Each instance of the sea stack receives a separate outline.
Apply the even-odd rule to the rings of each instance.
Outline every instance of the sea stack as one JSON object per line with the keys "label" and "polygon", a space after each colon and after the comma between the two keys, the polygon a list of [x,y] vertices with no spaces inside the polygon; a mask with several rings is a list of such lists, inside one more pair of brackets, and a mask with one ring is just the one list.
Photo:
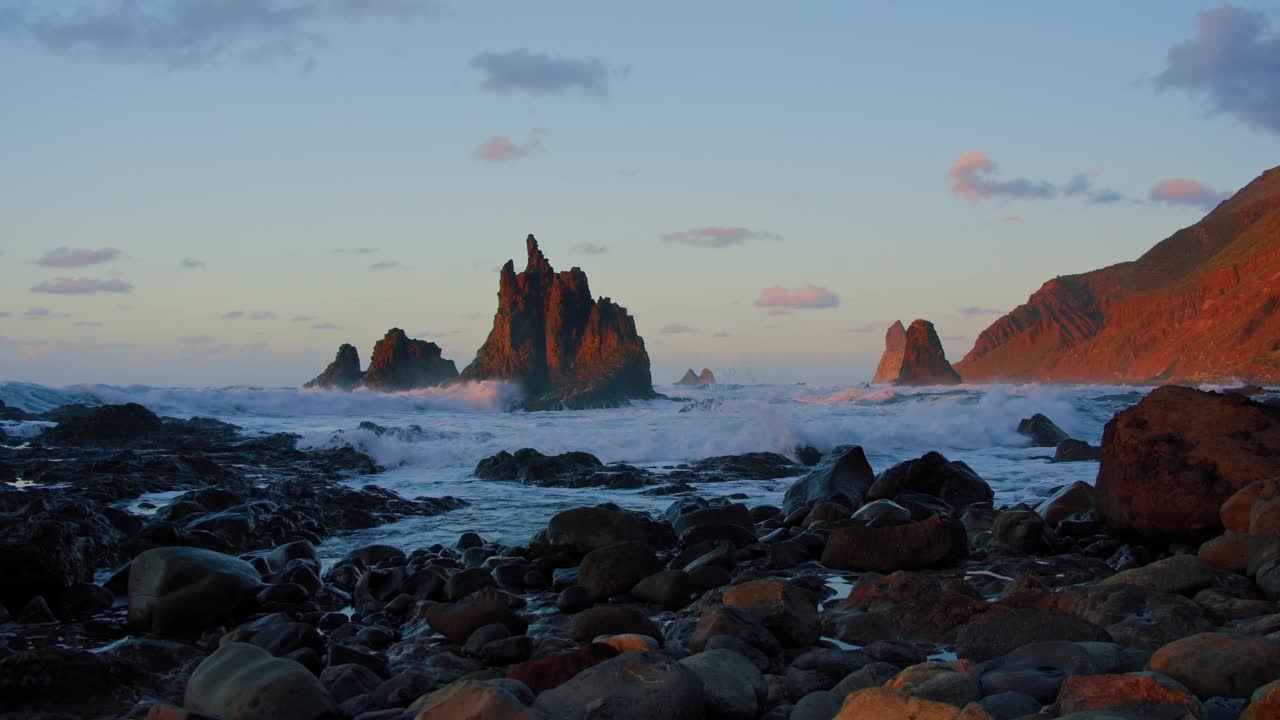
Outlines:
{"label": "sea stack", "polygon": [[901,350],[894,349],[897,342],[895,328],[902,330],[900,321],[889,328],[886,337],[886,350],[876,374],[876,382],[883,382],[882,377],[896,385],[918,386],[923,385],[945,385],[960,384],[961,378],[946,359],[942,344],[931,322],[918,318],[903,332]]}
{"label": "sea stack", "polygon": [[872,382],[878,384],[895,382],[901,369],[906,342],[906,330],[900,320],[896,320],[887,329],[885,339],[885,351],[880,361]]}
{"label": "sea stack", "polygon": [[401,328],[392,328],[375,345],[369,366],[357,386],[382,391],[403,391],[439,385],[459,376],[454,361],[442,358],[442,349],[435,343],[409,338]]}
{"label": "sea stack", "polygon": [[510,260],[501,268],[497,310],[491,332],[472,363],[461,374],[469,380],[505,380],[519,383],[525,395],[524,408],[532,410],[541,409],[611,407],[633,399],[652,399],[654,395],[648,354],[631,315],[608,298],[593,299],[585,273],[577,267],[557,274],[542,253],[533,234],[526,241],[528,258],[525,270],[517,274]]}
{"label": "sea stack", "polygon": [[352,344],[342,344],[338,350],[334,361],[319,375],[304,385],[305,388],[314,388],[348,390],[355,386],[363,375],[357,350]]}
{"label": "sea stack", "polygon": [[708,368],[703,368],[700,374],[695,374],[691,367],[686,372],[682,378],[673,384],[680,386],[700,386],[713,385],[717,383],[714,374]]}

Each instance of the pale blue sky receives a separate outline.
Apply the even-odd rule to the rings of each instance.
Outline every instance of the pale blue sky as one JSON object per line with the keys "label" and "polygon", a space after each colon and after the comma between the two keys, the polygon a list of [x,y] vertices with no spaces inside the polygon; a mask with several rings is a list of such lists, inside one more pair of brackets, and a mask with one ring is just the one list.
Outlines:
{"label": "pale blue sky", "polygon": [[[953,362],[970,349],[977,332],[1051,278],[1132,258],[1202,215],[1213,193],[1232,192],[1280,160],[1280,55],[1277,4],[1218,6],[1211,2],[1069,3],[418,2],[414,0],[177,0],[0,2],[0,378],[55,384],[90,382],[198,385],[301,383],[320,370],[344,340],[366,355],[391,325],[439,343],[460,368],[471,360],[490,326],[501,262],[522,255],[524,235],[534,232],[553,266],[583,266],[597,295],[609,295],[636,315],[659,383],[674,381],[687,366],[710,366],[723,380],[853,382],[870,378],[888,320],[932,319]],[[808,285],[836,294],[838,305],[776,314],[754,304],[764,288]],[[703,228],[745,228],[682,237],[719,238],[720,248],[662,240]],[[1207,197],[1174,190],[1152,199],[1157,182],[1194,179]],[[1169,51],[1193,42],[1182,61]]]}

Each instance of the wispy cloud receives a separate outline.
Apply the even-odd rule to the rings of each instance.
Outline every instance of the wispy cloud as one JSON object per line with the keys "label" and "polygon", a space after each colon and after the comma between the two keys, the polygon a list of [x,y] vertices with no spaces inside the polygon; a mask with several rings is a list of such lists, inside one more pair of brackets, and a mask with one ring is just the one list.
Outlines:
{"label": "wispy cloud", "polygon": [[585,96],[601,100],[609,98],[611,78],[622,73],[598,58],[580,59],[560,57],[541,52],[534,52],[527,49],[519,49],[503,53],[487,51],[472,58],[470,65],[484,74],[483,89],[498,94],[525,93],[535,95],[557,95],[575,90]]}
{"label": "wispy cloud", "polygon": [[369,270],[374,271],[401,270],[407,270],[408,268],[397,261],[391,260],[387,260],[374,263],[369,266]]}
{"label": "wispy cloud", "polygon": [[215,338],[207,335],[192,335],[177,338],[178,343],[186,345],[211,345],[217,342]]}
{"label": "wispy cloud", "polygon": [[89,266],[107,262],[117,257],[121,254],[119,250],[114,248],[104,248],[99,250],[87,249],[74,249],[64,246],[49,252],[37,261],[39,266],[58,268],[75,268]]}
{"label": "wispy cloud", "polygon": [[661,236],[662,242],[708,248],[726,248],[741,245],[752,240],[781,240],[782,236],[771,232],[755,230],[737,226],[706,226],[679,232],[668,233]]}
{"label": "wispy cloud", "polygon": [[1005,310],[993,307],[972,306],[958,308],[957,313],[964,316],[978,316],[1001,315],[1005,313]]}
{"label": "wispy cloud", "polygon": [[8,318],[12,316],[12,313],[7,311],[0,311],[0,318]]}
{"label": "wispy cloud", "polygon": [[474,159],[484,162],[509,162],[540,153],[545,150],[544,139],[547,133],[545,129],[535,128],[525,142],[521,143],[515,142],[504,136],[492,136],[479,145],[472,153]]}
{"label": "wispy cloud", "polygon": [[570,252],[578,254],[591,256],[604,254],[608,252],[608,247],[603,244],[598,244],[587,242],[574,245],[569,248]]}
{"label": "wispy cloud", "polygon": [[309,315],[295,315],[290,318],[290,322],[296,323],[307,322],[315,320],[315,316]]}
{"label": "wispy cloud", "polygon": [[152,0],[145,2],[130,0],[96,3],[39,3],[28,0],[11,0],[0,6],[0,29],[26,36],[51,52],[121,63],[158,65],[175,69],[191,68],[237,61],[257,63],[285,60],[313,63],[315,53],[329,44],[319,31],[327,22],[381,17],[404,21],[428,14],[433,4],[428,0]]}
{"label": "wispy cloud", "polygon": [[98,321],[77,321],[73,323],[73,326],[78,327],[102,327],[104,322]]}
{"label": "wispy cloud", "polygon": [[[975,205],[993,198],[1018,199],[1046,199],[1062,196],[1082,199],[1089,204],[1107,204],[1127,199],[1124,195],[1113,190],[1096,188],[1094,181],[1095,173],[1077,173],[1061,184],[1045,180],[1024,178],[1000,179],[998,165],[981,150],[972,150],[961,155],[953,162],[948,171],[949,188],[952,193]],[[1022,220],[1016,216],[1006,216],[1001,220],[1010,221]]]}
{"label": "wispy cloud", "polygon": [[242,310],[232,310],[234,311],[229,311],[222,314],[221,318],[225,320],[235,320],[243,318],[246,313]]}
{"label": "wispy cloud", "polygon": [[206,262],[202,260],[191,258],[185,258],[180,261],[180,266],[187,269],[201,269],[206,267]]}
{"label": "wispy cloud", "polygon": [[1280,133],[1280,31],[1262,11],[1246,9],[1224,2],[1216,8],[1201,12],[1197,17],[1195,36],[1173,47],[1168,53],[1167,66],[1154,82],[1159,90],[1176,89],[1207,99],[1213,112],[1229,114],[1258,129]]}
{"label": "wispy cloud", "polygon": [[272,311],[255,311],[248,314],[247,319],[253,321],[264,321],[276,319],[276,314]]}
{"label": "wispy cloud", "polygon": [[40,283],[31,288],[32,292],[39,293],[69,295],[108,293],[130,293],[134,289],[131,284],[118,279],[110,279],[88,278],[84,277],[74,278],[62,277]]}
{"label": "wispy cloud", "polygon": [[773,286],[763,289],[755,301],[756,307],[782,309],[809,309],[830,308],[838,306],[840,302],[839,297],[833,292],[826,288],[809,284],[791,290],[781,286]]}
{"label": "wispy cloud", "polygon": [[1005,224],[1019,223],[1024,221],[1023,216],[1013,215],[1005,215],[997,218],[997,222]]}
{"label": "wispy cloud", "polygon": [[722,331],[719,331],[712,334],[711,337],[717,339],[730,337],[730,333]]}
{"label": "wispy cloud", "polygon": [[690,334],[698,332],[695,329],[687,325],[680,323],[672,323],[663,327],[658,331],[662,334]]}
{"label": "wispy cloud", "polygon": [[315,323],[311,326],[311,330],[318,331],[330,331],[339,329],[335,323],[329,322]]}
{"label": "wispy cloud", "polygon": [[69,313],[63,313],[55,312],[47,307],[37,306],[29,308],[23,315],[23,318],[29,320],[42,320],[65,319],[72,317]]}
{"label": "wispy cloud", "polygon": [[1228,197],[1230,193],[1214,191],[1195,180],[1184,178],[1171,178],[1159,182],[1151,189],[1150,196],[1151,201],[1172,205],[1193,207],[1203,210],[1211,210]]}
{"label": "wispy cloud", "polygon": [[365,255],[377,252],[377,248],[367,247],[350,247],[348,248],[335,248],[333,252],[336,254],[351,255]]}

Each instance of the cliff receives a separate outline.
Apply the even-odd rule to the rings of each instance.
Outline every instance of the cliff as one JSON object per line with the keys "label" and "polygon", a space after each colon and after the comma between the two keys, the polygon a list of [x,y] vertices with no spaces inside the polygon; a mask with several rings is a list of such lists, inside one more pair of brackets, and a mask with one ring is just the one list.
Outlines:
{"label": "cliff", "polygon": [[525,394],[525,409],[581,408],[614,406],[631,399],[654,398],[649,360],[642,338],[638,335],[634,319],[621,307],[607,298],[593,299],[585,273],[577,268],[557,273],[542,254],[533,235],[526,240],[528,257],[525,270],[517,274],[512,260],[501,268],[497,310],[491,332],[472,363],[461,373],[464,378],[474,380],[498,379],[518,382]]}
{"label": "cliff", "polygon": [[1142,383],[1201,382],[1236,379],[1266,384],[1280,383],[1280,168],[1268,170],[1197,223],[1163,240],[1138,259],[1082,274],[1058,277],[1046,283],[1024,303],[986,329],[956,369],[969,381],[1004,380]]}
{"label": "cliff", "polygon": [[435,343],[409,338],[401,328],[392,328],[375,344],[369,366],[356,386],[382,391],[403,391],[439,385],[459,376],[454,361],[442,358],[441,348]]}

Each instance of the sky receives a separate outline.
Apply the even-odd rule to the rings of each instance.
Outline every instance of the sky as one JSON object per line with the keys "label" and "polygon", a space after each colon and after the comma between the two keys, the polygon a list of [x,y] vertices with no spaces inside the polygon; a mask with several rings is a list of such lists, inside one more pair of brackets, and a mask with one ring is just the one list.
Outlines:
{"label": "sky", "polygon": [[390,326],[438,343],[460,368],[470,362],[489,330],[496,305],[497,269],[510,257],[523,268],[524,237],[533,232],[555,268],[583,267],[596,295],[611,297],[635,315],[660,385],[706,365],[724,382],[849,383],[871,379],[890,321],[933,321],[952,362],[961,359],[984,328],[1052,278],[1135,258],[1280,160],[1280,4],[1146,3],[706,2],[637,3],[399,0],[0,0],[0,380],[176,386],[297,385],[320,372],[343,341],[367,354]]}

